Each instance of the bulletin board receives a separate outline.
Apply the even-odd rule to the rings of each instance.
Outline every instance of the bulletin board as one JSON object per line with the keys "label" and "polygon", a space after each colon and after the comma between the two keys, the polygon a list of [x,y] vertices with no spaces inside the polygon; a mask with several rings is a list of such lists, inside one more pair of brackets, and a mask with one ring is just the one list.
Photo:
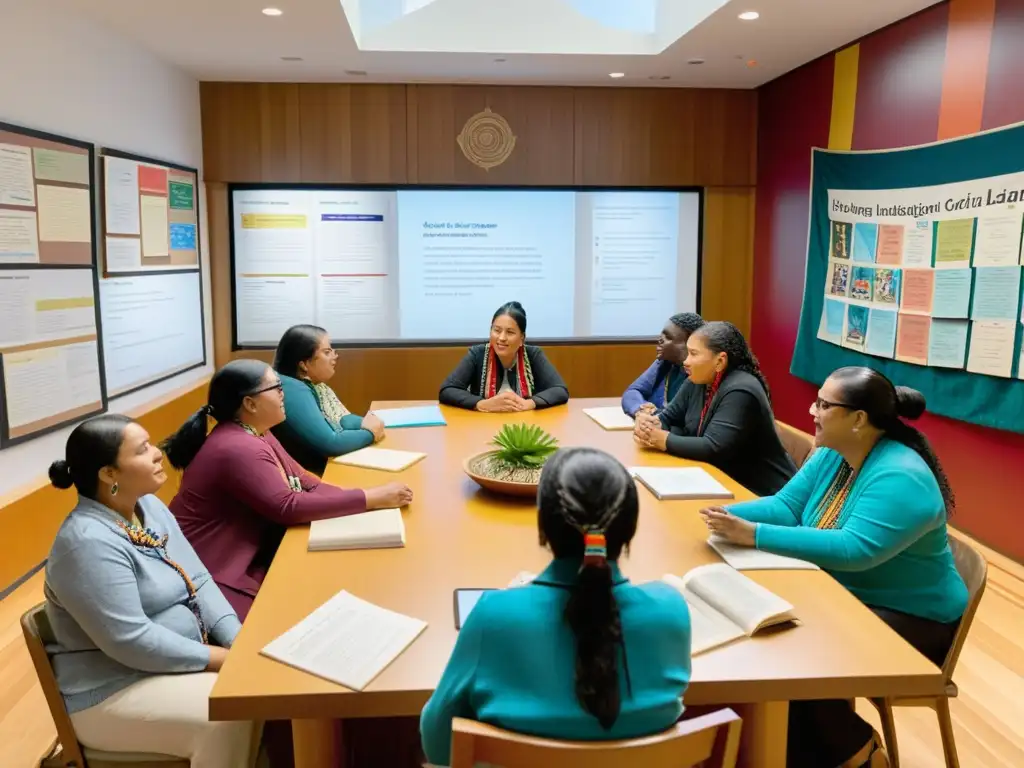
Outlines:
{"label": "bulletin board", "polygon": [[199,175],[195,169],[104,148],[102,157],[103,259],[105,275],[175,270],[198,270],[200,264],[197,184]]}
{"label": "bulletin board", "polygon": [[103,275],[99,282],[106,383],[111,397],[119,397],[206,364],[205,330],[200,249],[198,174],[197,169],[105,148],[101,150],[102,162]]}
{"label": "bulletin board", "polygon": [[95,242],[95,148],[90,144],[0,122],[0,448],[11,445],[105,410],[107,403],[100,338]]}
{"label": "bulletin board", "polygon": [[865,364],[887,375],[893,382],[921,390],[933,413],[986,426],[1024,433],[1024,368],[1021,358],[1022,316],[1021,246],[1024,217],[1024,128],[1024,124],[962,138],[908,149],[865,152],[813,151],[808,252],[800,326],[791,369],[793,375],[820,384],[836,367]]}

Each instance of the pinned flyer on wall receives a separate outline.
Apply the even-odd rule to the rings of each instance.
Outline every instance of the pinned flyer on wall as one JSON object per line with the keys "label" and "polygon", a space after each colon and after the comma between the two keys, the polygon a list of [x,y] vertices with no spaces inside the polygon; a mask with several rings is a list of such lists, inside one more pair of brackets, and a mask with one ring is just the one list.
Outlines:
{"label": "pinned flyer on wall", "polygon": [[[104,269],[108,275],[157,270],[195,270],[199,268],[199,239],[196,197],[197,172],[193,169],[166,164],[159,161],[106,150],[103,159],[103,194],[105,247]],[[127,237],[135,238],[135,243],[126,242]]]}

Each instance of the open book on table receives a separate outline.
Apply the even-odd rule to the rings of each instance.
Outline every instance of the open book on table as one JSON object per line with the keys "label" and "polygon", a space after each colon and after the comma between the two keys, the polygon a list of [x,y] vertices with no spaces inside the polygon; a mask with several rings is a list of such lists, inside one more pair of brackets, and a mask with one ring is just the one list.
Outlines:
{"label": "open book on table", "polygon": [[675,588],[682,594],[690,609],[692,638],[691,655],[694,656],[743,637],[749,637],[767,627],[794,621],[795,617],[793,606],[769,590],[753,581],[727,564],[718,563],[696,567],[681,577],[670,574],[663,576],[663,580]]}

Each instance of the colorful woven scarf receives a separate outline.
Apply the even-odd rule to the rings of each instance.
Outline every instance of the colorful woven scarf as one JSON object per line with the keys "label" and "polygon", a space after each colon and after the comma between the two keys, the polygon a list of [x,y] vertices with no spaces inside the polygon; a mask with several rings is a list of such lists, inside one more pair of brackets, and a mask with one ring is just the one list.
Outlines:
{"label": "colorful woven scarf", "polygon": [[183,568],[168,556],[166,551],[167,535],[159,536],[152,530],[134,525],[129,525],[122,521],[118,521],[118,525],[133,544],[138,547],[155,550],[162,561],[175,570],[184,582],[187,594],[187,605],[196,617],[204,645],[209,641],[207,628],[198,603],[197,591],[192,581]]}
{"label": "colorful woven scarf", "polygon": [[697,436],[701,436],[703,432],[704,424],[706,416],[710,408],[712,402],[719,389],[722,380],[724,376],[723,372],[719,371],[716,374],[712,384],[708,388],[704,405],[701,413],[698,427]]}
{"label": "colorful woven scarf", "polygon": [[334,427],[338,427],[342,418],[350,413],[341,402],[334,391],[326,382],[314,383],[308,380],[304,380],[316,397],[320,410],[326,420]]}
{"label": "colorful woven scarf", "polygon": [[[494,397],[500,387],[499,375],[504,376],[505,370],[492,346],[489,343],[485,356],[481,381],[481,396],[487,399]],[[518,393],[522,398],[528,398],[533,395],[534,381],[529,359],[525,352],[525,348],[521,345],[516,354],[515,371]]]}
{"label": "colorful woven scarf", "polygon": [[844,521],[842,514],[854,480],[854,473],[852,467],[844,460],[837,471],[830,485],[817,505],[813,527],[820,529],[832,529],[841,528]]}

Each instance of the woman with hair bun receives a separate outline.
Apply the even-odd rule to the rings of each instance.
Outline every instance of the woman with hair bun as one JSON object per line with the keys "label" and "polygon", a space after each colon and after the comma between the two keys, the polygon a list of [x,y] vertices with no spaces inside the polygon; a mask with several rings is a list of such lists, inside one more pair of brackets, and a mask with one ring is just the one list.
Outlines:
{"label": "woman with hair bun", "polygon": [[489,343],[472,346],[457,367],[440,386],[439,401],[447,405],[484,412],[519,412],[565,404],[569,398],[568,389],[555,367],[550,363],[541,348],[526,344],[527,319],[525,311],[519,302],[511,301],[498,308],[492,318]]}
{"label": "woman with hair bun", "polygon": [[[364,490],[348,490],[326,483],[305,470],[287,453],[270,430],[284,420],[282,384],[277,372],[259,360],[241,359],[229,362],[211,377],[207,403],[162,445],[171,464],[183,472],[181,486],[170,507],[186,535],[243,621],[260,587],[287,526],[363,512],[367,510],[403,506],[411,502],[412,490],[398,482]],[[212,417],[217,425],[207,434],[208,417]]]}
{"label": "woman with hair bun", "polygon": [[[968,599],[967,587],[957,570],[948,540],[947,521],[956,504],[947,477],[926,438],[905,420],[917,420],[925,411],[925,398],[916,390],[895,386],[883,374],[866,367],[849,367],[836,370],[823,384],[809,413],[814,417],[816,450],[794,479],[774,497],[701,512],[711,532],[734,543],[813,562],[828,572],[884,621],[937,666],[943,665]],[[846,701],[792,702],[789,733],[790,766],[868,766],[887,765],[879,737]]]}
{"label": "woman with hair bun", "polygon": [[620,572],[618,561],[636,533],[639,508],[636,487],[627,470],[609,454],[588,447],[558,450],[543,467],[538,492],[538,524],[541,544],[550,547],[555,559],[530,585],[485,593],[464,622],[448,665],[421,716],[422,747],[433,765],[449,764],[452,718],[461,716],[533,736],[573,740],[602,740],[632,738],[661,732],[677,721],[683,710],[681,698],[690,680],[690,624],[687,604],[678,591],[663,582],[633,585]]}
{"label": "woman with hair bun", "polygon": [[639,444],[686,459],[712,464],[758,495],[772,494],[780,490],[796,472],[796,466],[782,444],[776,430],[768,386],[757,360],[740,331],[728,322],[708,322],[689,336],[684,367],[688,377],[671,403],[657,416],[643,411],[637,412],[634,436]]}
{"label": "woman with hair bun", "polygon": [[239,768],[251,764],[252,722],[211,722],[208,717],[208,698],[228,650],[240,629],[240,621],[179,528],[168,508],[154,494],[166,480],[161,453],[141,426],[125,416],[108,414],[84,421],[71,432],[66,445],[66,458],[52,463],[49,473],[52,484],[61,489],[76,487],[79,502],[60,527],[46,562],[44,591],[46,613],[55,641],[47,647],[59,688],[79,742],[91,749],[113,752],[157,753],[188,759],[192,768]]}

